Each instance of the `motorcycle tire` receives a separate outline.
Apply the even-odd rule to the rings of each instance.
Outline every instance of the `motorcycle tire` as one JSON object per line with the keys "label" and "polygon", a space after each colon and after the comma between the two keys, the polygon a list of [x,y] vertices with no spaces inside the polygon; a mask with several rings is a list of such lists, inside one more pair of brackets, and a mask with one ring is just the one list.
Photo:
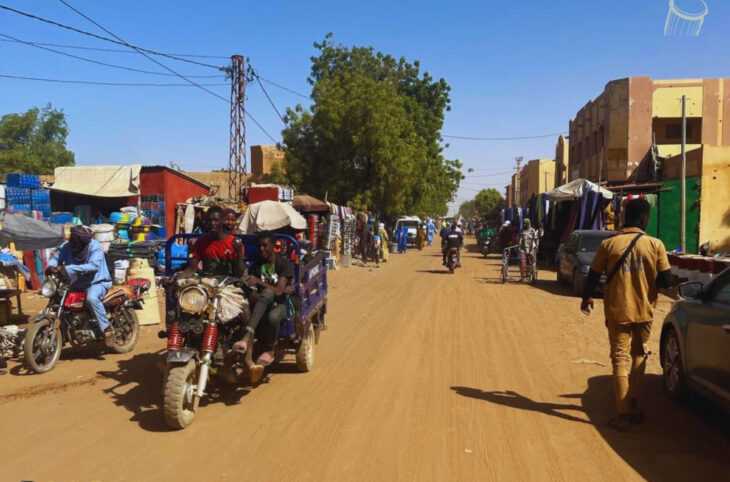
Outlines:
{"label": "motorcycle tire", "polygon": [[313,368],[315,359],[315,344],[316,340],[314,327],[311,323],[308,329],[300,344],[300,345],[296,353],[296,365],[299,372],[309,372]]}
{"label": "motorcycle tire", "polygon": [[194,388],[197,384],[198,367],[195,360],[190,360],[184,365],[175,366],[169,369],[165,380],[164,393],[164,415],[165,421],[170,428],[183,429],[190,425],[193,421],[199,404],[199,398],[194,392]]}
{"label": "motorcycle tire", "polygon": [[[137,344],[139,332],[139,321],[137,315],[133,309],[124,307],[119,310],[117,317],[121,318],[123,326],[114,326],[115,336],[114,342],[110,348],[114,352],[119,354],[131,352]],[[124,330],[129,332],[122,340],[118,334],[118,330]],[[116,320],[112,320],[113,324]]]}
{"label": "motorcycle tire", "polygon": [[[23,351],[25,364],[29,369],[38,374],[48,372],[54,368],[60,356],[61,350],[63,343],[61,329],[55,328],[53,320],[45,318],[30,326],[25,335]],[[46,355],[41,358],[41,354],[39,352],[41,348],[40,344],[44,342],[44,339],[51,336],[55,329],[55,342],[51,349],[50,356]]]}

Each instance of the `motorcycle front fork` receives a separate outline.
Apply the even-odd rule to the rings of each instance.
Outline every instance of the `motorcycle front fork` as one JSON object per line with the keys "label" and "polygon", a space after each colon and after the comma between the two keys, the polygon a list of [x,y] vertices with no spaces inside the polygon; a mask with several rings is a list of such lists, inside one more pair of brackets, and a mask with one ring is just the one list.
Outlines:
{"label": "motorcycle front fork", "polygon": [[204,396],[205,390],[208,378],[212,356],[212,352],[205,352],[202,358],[199,372],[199,376],[197,386],[197,390],[196,395],[201,398]]}

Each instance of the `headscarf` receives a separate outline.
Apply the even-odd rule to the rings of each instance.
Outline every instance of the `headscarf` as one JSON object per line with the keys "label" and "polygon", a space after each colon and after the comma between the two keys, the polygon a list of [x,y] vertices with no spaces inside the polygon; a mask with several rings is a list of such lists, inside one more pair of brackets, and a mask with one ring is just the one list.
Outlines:
{"label": "headscarf", "polygon": [[525,229],[529,229],[531,226],[531,222],[529,218],[525,218],[523,221],[523,228]]}
{"label": "headscarf", "polygon": [[75,262],[80,263],[86,262],[88,255],[90,243],[93,235],[91,231],[86,226],[73,226],[70,231],[70,236],[69,243],[71,252]]}

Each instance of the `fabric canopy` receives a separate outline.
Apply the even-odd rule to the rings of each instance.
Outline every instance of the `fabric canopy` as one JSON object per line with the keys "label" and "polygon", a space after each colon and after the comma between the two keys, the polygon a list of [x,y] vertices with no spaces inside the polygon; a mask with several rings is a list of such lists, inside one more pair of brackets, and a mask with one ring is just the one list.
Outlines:
{"label": "fabric canopy", "polygon": [[596,184],[585,179],[577,179],[559,187],[547,193],[547,197],[557,202],[561,201],[570,200],[581,198],[586,191],[593,191],[601,194],[602,197],[608,200],[613,199],[613,193],[601,187]]}
{"label": "fabric canopy", "polygon": [[306,212],[329,212],[329,205],[323,201],[308,195],[298,195],[293,198],[292,205],[295,209]]}
{"label": "fabric canopy", "polygon": [[51,189],[55,191],[59,191],[101,197],[123,197],[139,195],[140,189],[140,177],[141,165],[136,164],[127,166],[84,166],[56,167],[54,173],[55,181]]}
{"label": "fabric canopy", "polygon": [[286,230],[295,232],[302,231],[307,227],[306,219],[299,214],[290,204],[268,200],[249,205],[240,222],[239,229],[243,234],[250,234],[260,231]]}
{"label": "fabric canopy", "polygon": [[15,243],[15,249],[23,251],[50,248],[58,246],[64,242],[63,231],[62,225],[56,225],[34,219],[24,215],[8,213],[0,213],[0,246],[6,247],[11,242]]}

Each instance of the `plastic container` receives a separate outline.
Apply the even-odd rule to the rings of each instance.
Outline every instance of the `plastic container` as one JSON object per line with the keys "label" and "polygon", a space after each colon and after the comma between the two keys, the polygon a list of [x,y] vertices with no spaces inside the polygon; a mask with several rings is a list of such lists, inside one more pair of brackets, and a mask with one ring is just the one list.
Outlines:
{"label": "plastic container", "polygon": [[6,182],[8,186],[23,188],[37,189],[41,187],[40,180],[39,176],[31,174],[17,173],[9,173],[6,178]]}
{"label": "plastic container", "polygon": [[67,224],[73,222],[73,214],[66,212],[58,212],[51,215],[51,222],[57,224]]}
{"label": "plastic container", "polygon": [[161,321],[155,281],[155,274],[154,269],[150,267],[147,259],[137,258],[130,260],[127,272],[127,283],[130,279],[137,278],[141,278],[149,280],[151,284],[149,289],[144,295],[144,308],[141,310],[135,310],[139,320],[140,325],[157,325]]}
{"label": "plastic container", "polygon": [[127,271],[129,267],[129,260],[125,259],[120,260],[116,260],[114,263],[114,284],[124,284],[127,279]]}

